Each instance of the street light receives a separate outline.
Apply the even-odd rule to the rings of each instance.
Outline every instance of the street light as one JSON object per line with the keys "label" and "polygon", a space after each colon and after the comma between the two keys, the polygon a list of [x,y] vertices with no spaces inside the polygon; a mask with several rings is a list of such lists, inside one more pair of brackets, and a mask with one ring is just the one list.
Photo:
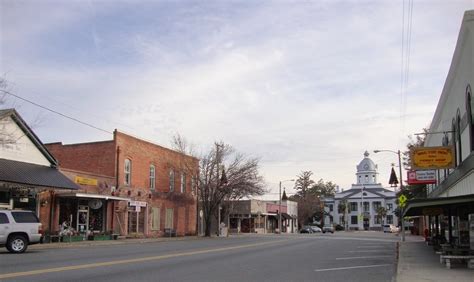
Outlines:
{"label": "street light", "polygon": [[[391,150],[374,150],[374,153],[385,152],[390,152],[398,155],[399,166],[400,182],[400,191],[403,191],[402,169],[401,162],[401,154],[400,150],[395,151]],[[403,207],[401,210],[401,217],[402,230],[401,235],[402,233],[401,240],[404,241],[405,241],[405,229],[403,215]]]}
{"label": "street light", "polygon": [[281,235],[282,231],[282,225],[281,216],[282,212],[281,203],[281,186],[282,182],[291,182],[296,180],[292,179],[287,179],[289,180],[284,180],[279,182],[279,223],[278,221],[279,232]]}

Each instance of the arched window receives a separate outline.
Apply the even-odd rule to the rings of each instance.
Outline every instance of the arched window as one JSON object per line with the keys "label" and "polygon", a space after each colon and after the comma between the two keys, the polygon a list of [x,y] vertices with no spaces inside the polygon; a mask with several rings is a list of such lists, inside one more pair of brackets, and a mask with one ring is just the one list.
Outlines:
{"label": "arched window", "polygon": [[149,172],[149,186],[151,190],[155,190],[155,174],[156,170],[154,165],[150,165]]}
{"label": "arched window", "polygon": [[132,164],[130,159],[125,159],[124,166],[124,184],[126,185],[130,185],[131,183],[131,176]]}
{"label": "arched window", "polygon": [[[456,120],[454,117],[452,121],[451,134],[451,139],[449,143],[454,149],[454,154],[455,168],[458,164],[458,157],[456,145],[456,137],[457,135],[456,130],[457,132],[456,124]],[[450,173],[454,170],[453,169],[449,169],[448,174],[452,174]]]}
{"label": "arched window", "polygon": [[172,169],[170,169],[169,174],[169,191],[172,192],[173,192],[175,187],[174,170]]}
{"label": "arched window", "polygon": [[457,128],[456,135],[456,143],[457,159],[458,166],[462,161],[462,151],[461,132],[461,122],[460,111],[458,108],[457,112],[456,123],[456,130]]}
{"label": "arched window", "polygon": [[470,132],[469,137],[470,135],[470,150],[474,152],[474,110],[473,112],[474,106],[474,100],[472,97],[471,85],[470,87],[469,83],[466,88],[466,109],[469,127]]}

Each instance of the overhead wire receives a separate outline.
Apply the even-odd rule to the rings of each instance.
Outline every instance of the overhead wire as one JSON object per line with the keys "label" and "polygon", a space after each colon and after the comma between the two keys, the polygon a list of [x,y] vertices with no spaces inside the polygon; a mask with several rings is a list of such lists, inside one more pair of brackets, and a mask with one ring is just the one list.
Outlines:
{"label": "overhead wire", "polygon": [[5,94],[9,95],[26,102],[43,109],[58,115],[76,122],[94,129],[104,132],[108,134],[112,134],[113,132],[98,127],[89,123],[85,122],[73,117],[67,115],[37,103],[5,90],[0,90],[2,92]]}

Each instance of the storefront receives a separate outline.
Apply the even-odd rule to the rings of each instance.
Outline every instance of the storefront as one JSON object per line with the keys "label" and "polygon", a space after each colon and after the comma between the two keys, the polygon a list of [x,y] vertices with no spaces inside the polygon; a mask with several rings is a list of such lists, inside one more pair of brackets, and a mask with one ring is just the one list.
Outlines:
{"label": "storefront", "polygon": [[[57,194],[57,205],[59,212],[56,216],[59,228],[62,232],[66,228],[77,234],[94,233],[99,233],[112,232],[114,229],[114,218],[116,217],[114,207],[114,203],[119,202],[127,202],[131,199],[120,197],[96,194],[82,193],[67,193]],[[115,222],[119,222],[119,220],[115,218]]]}
{"label": "storefront", "polygon": [[129,206],[128,211],[128,234],[140,234],[142,235],[146,233],[145,226],[146,218],[147,202],[139,201],[129,201],[128,206]]}
{"label": "storefront", "polygon": [[466,195],[462,196],[425,199],[421,199],[409,201],[404,211],[404,216],[423,216],[426,218],[428,235],[431,238],[435,238],[442,242],[447,242],[453,245],[460,246],[473,246],[470,237],[474,239],[474,229],[470,231],[470,226],[474,226],[474,195]]}

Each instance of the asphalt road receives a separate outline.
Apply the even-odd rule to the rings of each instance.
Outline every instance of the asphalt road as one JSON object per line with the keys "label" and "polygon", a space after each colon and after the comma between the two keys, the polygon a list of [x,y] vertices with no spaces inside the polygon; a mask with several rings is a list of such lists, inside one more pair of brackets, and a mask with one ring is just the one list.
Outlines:
{"label": "asphalt road", "polygon": [[222,238],[175,241],[134,243],[66,248],[32,248],[23,254],[15,255],[0,250],[0,281],[345,281],[395,281],[396,267],[396,244],[398,238],[391,234],[385,234],[378,232],[282,235],[250,235]]}

